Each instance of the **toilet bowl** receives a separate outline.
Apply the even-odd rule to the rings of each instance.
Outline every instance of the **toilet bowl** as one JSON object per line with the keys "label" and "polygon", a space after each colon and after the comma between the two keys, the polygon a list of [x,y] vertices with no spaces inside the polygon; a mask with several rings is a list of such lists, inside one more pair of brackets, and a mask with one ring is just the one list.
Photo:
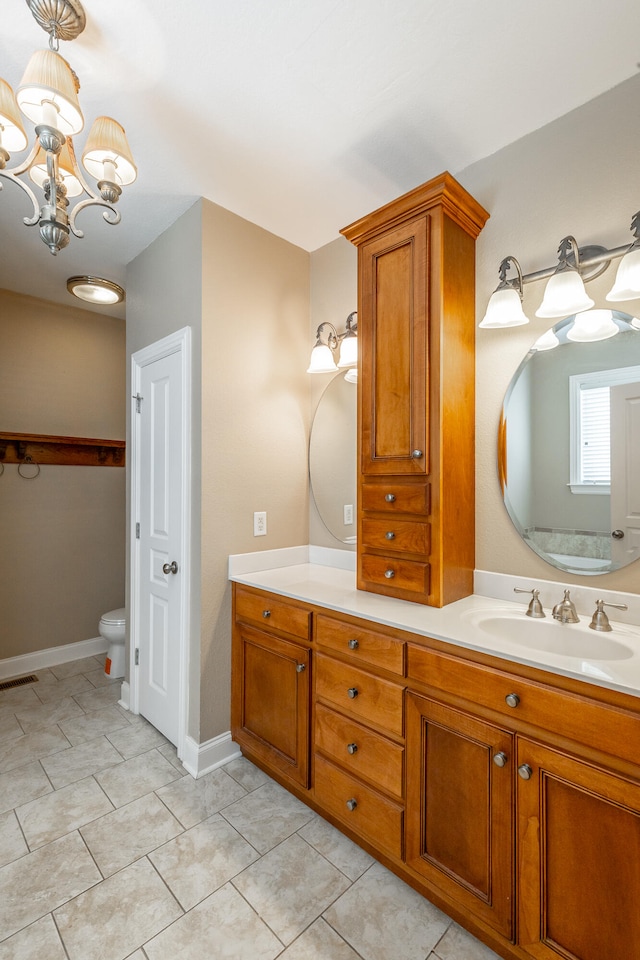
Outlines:
{"label": "toilet bowl", "polygon": [[106,656],[104,672],[106,676],[112,679],[121,678],[125,676],[125,644],[126,612],[125,608],[119,608],[104,613],[99,622],[99,633],[109,644]]}

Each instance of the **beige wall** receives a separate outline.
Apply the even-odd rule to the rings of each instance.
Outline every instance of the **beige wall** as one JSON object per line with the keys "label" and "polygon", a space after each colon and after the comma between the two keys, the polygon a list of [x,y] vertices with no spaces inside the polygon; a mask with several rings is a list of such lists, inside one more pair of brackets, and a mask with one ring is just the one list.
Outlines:
{"label": "beige wall", "polygon": [[[451,171],[492,215],[477,241],[477,319],[482,318],[489,297],[497,284],[499,263],[509,253],[519,259],[525,274],[555,264],[559,241],[570,232],[581,245],[596,243],[611,248],[632,242],[628,224],[640,204],[638,184],[638,157],[640,153],[640,128],[629,119],[636,116],[640,95],[640,77],[636,77],[581,108],[461,172]],[[520,539],[507,514],[500,495],[496,469],[496,437],[503,396],[519,364],[533,342],[553,323],[533,316],[543,296],[544,282],[526,284],[524,308],[532,323],[505,331],[477,330],[476,458],[477,474],[476,565],[478,569],[565,582],[566,576],[537,556]],[[355,259],[346,241],[337,240],[312,254],[311,336],[321,319],[327,319],[324,304],[335,298],[334,314],[345,310],[350,281],[356,283]],[[570,576],[570,582],[640,593],[640,564],[636,562],[619,572],[595,578]],[[589,295],[602,307],[615,275],[615,266],[588,285]],[[311,516],[312,542],[325,542],[326,537]],[[640,303],[619,304],[620,309],[638,316]],[[341,545],[331,537],[333,547]]]}
{"label": "beige wall", "polygon": [[[309,313],[309,254],[212,203],[203,202],[202,421],[202,535],[201,742],[229,729],[230,683],[231,590],[227,578],[227,555],[296,545],[308,542],[307,442],[309,418],[308,384],[306,375]],[[267,535],[259,538],[253,536],[253,511],[267,511]]]}
{"label": "beige wall", "polygon": [[[125,471],[121,468],[43,465],[39,478],[29,481],[19,478],[16,465],[6,465],[0,484],[0,513],[2,517],[2,550],[0,554],[0,578],[3,585],[2,616],[0,620],[0,660],[97,636],[99,619],[103,612],[124,604]],[[124,439],[125,323],[120,319],[0,290],[0,340],[2,347],[0,382],[0,431],[111,439]]]}

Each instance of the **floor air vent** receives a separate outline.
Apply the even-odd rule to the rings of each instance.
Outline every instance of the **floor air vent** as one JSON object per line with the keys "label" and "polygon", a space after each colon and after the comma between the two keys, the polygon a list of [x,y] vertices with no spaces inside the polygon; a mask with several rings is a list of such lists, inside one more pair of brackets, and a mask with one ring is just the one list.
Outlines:
{"label": "floor air vent", "polygon": [[1,691],[28,684],[38,682],[38,679],[36,675],[31,675],[5,681],[0,682],[0,691]]}

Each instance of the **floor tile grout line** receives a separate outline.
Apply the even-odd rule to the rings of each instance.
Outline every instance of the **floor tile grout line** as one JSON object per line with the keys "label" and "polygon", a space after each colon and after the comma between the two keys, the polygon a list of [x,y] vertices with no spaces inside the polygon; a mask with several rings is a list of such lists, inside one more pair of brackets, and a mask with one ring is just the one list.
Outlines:
{"label": "floor tile grout line", "polygon": [[253,905],[238,888],[234,882],[234,880],[242,874],[246,868],[243,868],[243,870],[233,878],[230,879],[218,889],[221,889],[229,883],[235,891],[248,906],[258,919],[282,945],[283,949],[276,956],[280,956],[282,953],[289,945],[285,944],[282,939],[269,925],[265,919],[261,916]]}

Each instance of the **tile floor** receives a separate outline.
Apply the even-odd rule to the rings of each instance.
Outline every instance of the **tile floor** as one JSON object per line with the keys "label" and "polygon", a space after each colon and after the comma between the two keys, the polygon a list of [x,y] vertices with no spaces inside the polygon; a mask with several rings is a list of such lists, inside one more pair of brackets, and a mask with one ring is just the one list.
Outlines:
{"label": "tile floor", "polygon": [[99,658],[88,658],[38,672],[39,683],[0,692],[0,960],[273,960],[498,960],[494,954],[246,760],[241,758],[195,781],[182,769],[173,747],[151,725],[117,706],[120,684],[106,679]]}

